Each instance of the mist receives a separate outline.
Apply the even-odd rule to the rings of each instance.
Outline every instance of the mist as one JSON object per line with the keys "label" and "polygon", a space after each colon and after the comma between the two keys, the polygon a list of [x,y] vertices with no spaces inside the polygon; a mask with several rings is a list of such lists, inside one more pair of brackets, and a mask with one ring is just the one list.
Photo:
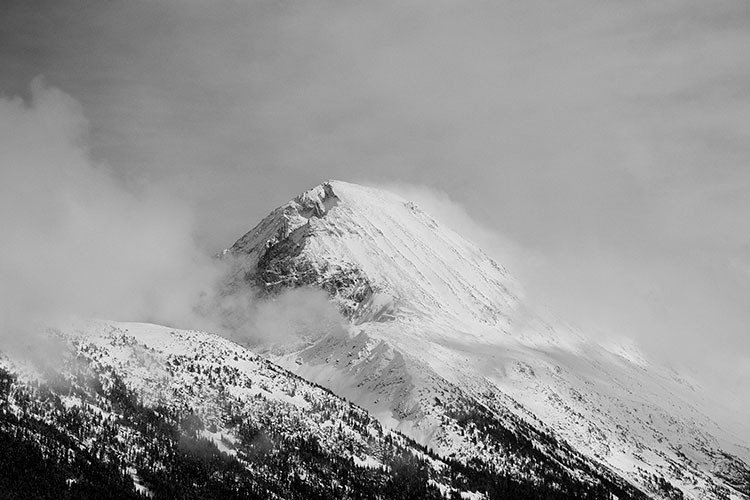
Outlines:
{"label": "mist", "polygon": [[117,177],[109,164],[92,161],[88,145],[89,125],[77,100],[37,78],[30,84],[30,98],[0,97],[0,224],[3,234],[0,249],[0,349],[42,350],[44,342],[39,332],[47,325],[72,315],[124,321],[143,321],[185,328],[200,328],[220,333],[246,343],[265,343],[305,334],[319,335],[342,322],[321,291],[296,290],[272,299],[262,299],[252,287],[228,296],[221,286],[231,267],[230,261],[213,258],[197,245],[193,213],[189,204],[136,178],[125,181]]}
{"label": "mist", "polygon": [[128,185],[114,178],[108,165],[91,161],[88,149],[88,124],[78,103],[68,95],[36,78],[31,84],[30,100],[8,97],[0,99],[0,157],[3,167],[0,173],[0,215],[4,234],[0,254],[0,292],[3,322],[3,336],[6,340],[16,326],[33,320],[49,320],[68,314],[124,320],[141,320],[179,324],[190,312],[190,306],[219,275],[218,266],[199,251],[194,242],[192,217],[185,205],[156,189],[133,182]]}
{"label": "mist", "polygon": [[198,314],[193,317],[194,327],[219,333],[226,337],[261,353],[270,352],[277,355],[297,351],[326,335],[347,335],[346,319],[323,290],[305,287],[284,290],[277,294],[267,295],[253,286],[247,284],[239,289],[235,288],[230,292],[222,291],[222,287],[217,287],[212,295],[203,298],[197,308]]}

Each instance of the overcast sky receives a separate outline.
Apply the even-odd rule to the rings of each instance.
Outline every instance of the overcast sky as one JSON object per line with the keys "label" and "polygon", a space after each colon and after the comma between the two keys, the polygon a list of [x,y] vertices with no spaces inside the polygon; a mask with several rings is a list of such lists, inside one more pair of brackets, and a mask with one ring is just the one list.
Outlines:
{"label": "overcast sky", "polygon": [[[338,2],[138,0],[3,0],[0,4],[0,83],[8,130],[15,128],[8,116],[36,110],[44,124],[45,96],[54,93],[74,116],[75,140],[87,163],[110,172],[128,190],[150,189],[152,209],[163,207],[152,198],[170,199],[169,210],[185,209],[200,250],[214,252],[228,246],[276,206],[329,177],[420,192],[425,204],[440,200],[475,222],[474,231],[527,285],[530,296],[583,326],[592,336],[630,335],[666,360],[687,365],[726,390],[725,401],[747,413],[750,368],[750,1],[588,0]],[[18,165],[0,157],[7,182]],[[56,188],[51,181],[39,187],[39,197]]]}

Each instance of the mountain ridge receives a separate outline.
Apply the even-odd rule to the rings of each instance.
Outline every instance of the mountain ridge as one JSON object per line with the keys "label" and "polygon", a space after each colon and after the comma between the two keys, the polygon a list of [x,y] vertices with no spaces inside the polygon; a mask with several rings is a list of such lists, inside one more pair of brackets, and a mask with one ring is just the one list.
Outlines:
{"label": "mountain ridge", "polygon": [[[642,489],[652,487],[653,477],[659,477],[689,498],[722,498],[726,495],[748,498],[748,445],[735,442],[699,408],[703,403],[663,370],[631,353],[612,353],[556,318],[541,316],[525,307],[522,289],[507,271],[476,247],[422,212],[416,205],[386,192],[332,180],[305,192],[273,212],[227,251],[240,262],[241,276],[271,294],[301,286],[323,288],[349,320],[352,336],[362,342],[349,346],[346,340],[325,338],[300,351],[276,358],[282,365],[339,391],[421,442],[446,453],[473,453],[467,442],[455,449],[456,436],[445,436],[441,428],[448,415],[433,401],[442,381],[502,412],[507,410],[528,422],[539,422],[592,459],[602,461]],[[390,377],[412,381],[394,393],[369,382]],[[391,349],[405,361],[394,370],[383,353]],[[730,467],[732,480],[718,472]]]}
{"label": "mountain ridge", "polygon": [[[479,500],[483,498],[609,498],[612,491],[624,498],[643,499],[643,495],[605,471],[581,469],[581,476],[572,475],[520,436],[509,434],[518,458],[510,475],[442,457],[383,426],[367,412],[327,390],[290,373],[245,348],[216,335],[149,324],[80,320],[47,331],[61,350],[54,365],[43,366],[0,356],[0,451],[4,474],[0,476],[2,498],[221,498],[308,500],[322,498],[401,500],[455,498]],[[33,479],[22,471],[45,470]]]}

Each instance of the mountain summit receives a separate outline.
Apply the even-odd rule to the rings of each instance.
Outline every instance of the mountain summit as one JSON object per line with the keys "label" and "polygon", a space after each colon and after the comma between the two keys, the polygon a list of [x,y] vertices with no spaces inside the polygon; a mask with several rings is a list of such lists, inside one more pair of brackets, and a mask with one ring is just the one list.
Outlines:
{"label": "mountain summit", "polygon": [[311,342],[302,349],[274,360],[365,407],[382,421],[441,453],[463,461],[478,460],[506,473],[517,467],[508,446],[497,439],[505,431],[521,437],[562,463],[587,463],[592,470],[602,466],[656,498],[747,498],[750,493],[750,447],[725,431],[707,416],[705,400],[678,375],[625,352],[605,349],[558,319],[534,313],[524,302],[521,287],[504,268],[471,243],[429,216],[414,204],[387,192],[340,181],[329,181],[303,193],[271,213],[227,251],[239,263],[237,276],[272,295],[294,287],[315,287],[325,290],[351,323],[348,336],[330,335]]}
{"label": "mountain summit", "polygon": [[479,323],[507,330],[509,317],[518,301],[514,283],[506,271],[475,246],[437,222],[414,204],[384,191],[332,180],[303,193],[271,214],[230,249],[233,254],[247,256],[246,265],[258,265],[257,283],[267,290],[274,290],[280,287],[316,284],[332,292],[348,315],[357,322],[399,319],[406,320],[440,317],[460,324]]}

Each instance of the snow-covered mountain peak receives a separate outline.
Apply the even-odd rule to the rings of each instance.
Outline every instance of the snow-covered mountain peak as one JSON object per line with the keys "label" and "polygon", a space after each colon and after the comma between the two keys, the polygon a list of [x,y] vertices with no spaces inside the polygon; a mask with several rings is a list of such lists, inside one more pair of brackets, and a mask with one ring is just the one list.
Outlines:
{"label": "snow-covered mountain peak", "polygon": [[344,182],[332,180],[310,189],[274,211],[252,230],[235,243],[229,252],[241,261],[243,270],[254,270],[256,283],[269,291],[281,286],[317,285],[334,292],[344,311],[357,322],[436,318],[461,325],[478,324],[507,329],[519,295],[518,287],[508,272],[473,244],[440,224],[412,203],[385,191]]}

